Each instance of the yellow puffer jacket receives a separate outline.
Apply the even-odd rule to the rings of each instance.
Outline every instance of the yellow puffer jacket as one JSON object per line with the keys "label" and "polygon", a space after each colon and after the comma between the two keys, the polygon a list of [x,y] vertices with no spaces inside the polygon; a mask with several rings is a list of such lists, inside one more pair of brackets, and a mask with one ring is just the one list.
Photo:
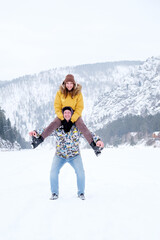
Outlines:
{"label": "yellow puffer jacket", "polygon": [[72,98],[70,94],[69,93],[65,99],[65,97],[63,93],[59,90],[56,95],[54,103],[54,106],[55,112],[58,118],[62,120],[64,119],[62,112],[62,109],[67,106],[71,107],[74,111],[74,112],[71,119],[72,122],[76,122],[79,117],[81,116],[84,106],[83,97],[81,92],[76,95]]}

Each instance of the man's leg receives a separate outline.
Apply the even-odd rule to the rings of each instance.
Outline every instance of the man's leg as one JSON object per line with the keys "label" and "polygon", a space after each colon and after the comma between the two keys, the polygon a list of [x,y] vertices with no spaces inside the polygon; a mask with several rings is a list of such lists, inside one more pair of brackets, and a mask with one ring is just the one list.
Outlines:
{"label": "man's leg", "polygon": [[77,178],[78,196],[82,193],[84,194],[85,188],[85,174],[83,166],[82,160],[80,155],[74,157],[69,161],[68,161],[70,165],[74,168]]}
{"label": "man's leg", "polygon": [[52,195],[54,192],[57,196],[59,193],[59,174],[60,170],[65,163],[66,163],[65,159],[62,158],[55,155],[53,159],[53,160],[50,173],[50,183]]}

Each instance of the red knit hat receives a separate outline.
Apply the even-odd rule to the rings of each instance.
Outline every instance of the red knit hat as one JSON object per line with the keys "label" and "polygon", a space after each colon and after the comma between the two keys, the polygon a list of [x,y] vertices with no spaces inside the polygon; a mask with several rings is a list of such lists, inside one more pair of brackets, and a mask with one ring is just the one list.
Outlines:
{"label": "red knit hat", "polygon": [[65,78],[64,83],[69,82],[73,82],[71,83],[76,84],[74,77],[72,74],[68,74]]}

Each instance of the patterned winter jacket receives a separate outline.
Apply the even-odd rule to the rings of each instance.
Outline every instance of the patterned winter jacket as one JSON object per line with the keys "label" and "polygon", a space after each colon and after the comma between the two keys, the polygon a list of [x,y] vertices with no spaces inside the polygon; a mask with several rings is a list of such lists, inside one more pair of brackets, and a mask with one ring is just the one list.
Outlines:
{"label": "patterned winter jacket", "polygon": [[[70,131],[66,133],[64,131],[63,126],[61,126],[50,135],[52,135],[56,137],[56,155],[65,158],[70,158],[80,154],[79,144],[80,142],[80,137],[83,137],[82,133],[81,133],[75,125],[73,125]],[[100,140],[100,138],[94,134],[91,135],[93,135],[93,139],[95,143],[99,140]],[[43,133],[42,132],[38,131],[39,134]]]}

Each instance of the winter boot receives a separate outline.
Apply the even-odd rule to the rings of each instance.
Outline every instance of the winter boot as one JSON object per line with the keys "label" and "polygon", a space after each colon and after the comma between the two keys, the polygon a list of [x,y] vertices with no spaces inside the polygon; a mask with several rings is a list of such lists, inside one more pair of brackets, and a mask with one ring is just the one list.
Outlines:
{"label": "winter boot", "polygon": [[41,136],[37,137],[39,138],[32,136],[32,140],[31,144],[32,148],[35,148],[44,141],[44,138]]}
{"label": "winter boot", "polygon": [[90,145],[93,149],[97,157],[98,156],[101,154],[101,148],[95,145],[97,144],[93,141],[92,141]]}

